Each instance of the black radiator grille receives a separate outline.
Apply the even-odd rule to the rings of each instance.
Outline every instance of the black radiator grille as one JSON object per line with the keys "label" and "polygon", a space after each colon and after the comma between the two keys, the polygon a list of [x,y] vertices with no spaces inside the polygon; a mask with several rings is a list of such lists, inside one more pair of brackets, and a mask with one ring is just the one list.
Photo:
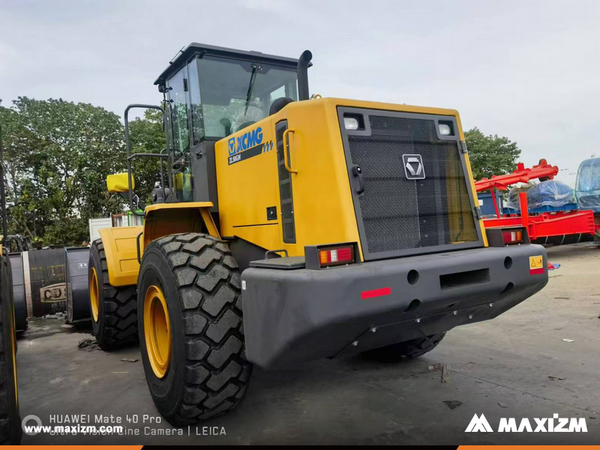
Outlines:
{"label": "black radiator grille", "polygon": [[[360,166],[363,175],[364,193],[358,196],[358,200],[366,245],[369,254],[400,252],[427,247],[441,246],[478,240],[472,210],[457,142],[438,139],[436,131],[436,122],[432,120],[376,115],[368,116],[371,131],[370,135],[348,135],[348,145],[352,164]],[[417,180],[407,179],[402,155],[420,155],[423,163],[425,178]]]}

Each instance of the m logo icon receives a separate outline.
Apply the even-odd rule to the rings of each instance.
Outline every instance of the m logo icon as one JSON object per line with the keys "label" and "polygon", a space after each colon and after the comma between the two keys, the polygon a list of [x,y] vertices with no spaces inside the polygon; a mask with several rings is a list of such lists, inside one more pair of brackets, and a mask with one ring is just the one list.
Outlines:
{"label": "m logo icon", "polygon": [[423,163],[421,155],[417,154],[404,154],[402,156],[405,173],[407,179],[412,180],[425,179],[425,172]]}
{"label": "m logo icon", "polygon": [[472,419],[465,431],[466,432],[493,432],[493,431],[489,423],[483,414],[479,417],[475,413]]}

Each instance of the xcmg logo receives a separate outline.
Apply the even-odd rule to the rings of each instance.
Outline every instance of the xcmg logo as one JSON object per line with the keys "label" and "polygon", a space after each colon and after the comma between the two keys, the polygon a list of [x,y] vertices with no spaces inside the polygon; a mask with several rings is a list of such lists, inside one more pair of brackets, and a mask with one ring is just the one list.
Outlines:
{"label": "xcmg logo", "polygon": [[[552,418],[534,418],[533,423],[527,418],[522,418],[519,423],[516,418],[500,418],[499,424],[497,430],[499,432],[545,432],[587,432],[587,424],[585,418],[559,418],[559,414],[554,413]],[[494,431],[484,415],[479,416],[475,413],[465,432],[487,432],[489,433]]]}
{"label": "xcmg logo", "polygon": [[228,144],[229,154],[231,156],[243,151],[251,148],[261,144],[263,140],[263,131],[261,126],[251,131],[249,131],[238,137],[233,137],[228,140]]}

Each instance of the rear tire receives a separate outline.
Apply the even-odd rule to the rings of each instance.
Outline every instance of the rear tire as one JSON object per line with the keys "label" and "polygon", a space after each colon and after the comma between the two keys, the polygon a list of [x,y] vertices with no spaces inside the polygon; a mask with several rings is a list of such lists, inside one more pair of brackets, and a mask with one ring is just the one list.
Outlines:
{"label": "rear tire", "polygon": [[[90,295],[93,333],[99,346],[104,350],[109,350],[137,344],[138,340],[137,305],[136,286],[115,287],[110,285],[105,252],[102,242],[99,238],[93,242],[90,252],[89,269]],[[94,273],[96,278],[94,282]]]}
{"label": "rear tire", "polygon": [[2,257],[2,274],[0,294],[0,327],[1,331],[0,348],[0,444],[19,444],[22,436],[21,419],[19,414],[17,381],[15,319],[11,279],[5,257]]}
{"label": "rear tire", "polygon": [[[238,266],[227,245],[211,236],[198,233],[186,233],[167,236],[154,241],[145,249],[138,280],[138,308],[141,350],[146,379],[156,407],[165,419],[176,427],[213,418],[232,410],[243,399],[253,366],[246,360],[243,331],[240,280]],[[153,302],[156,297],[148,297],[158,290],[167,307],[167,314],[161,314],[155,318],[146,302]],[[152,331],[151,323],[164,323],[163,316],[167,316],[166,328],[170,334],[169,345],[164,344],[164,327]],[[159,346],[170,350],[156,352]],[[166,364],[157,364],[157,352],[159,363],[169,360]]]}
{"label": "rear tire", "polygon": [[366,358],[380,362],[393,363],[409,360],[419,357],[432,350],[438,345],[445,336],[445,332],[434,335],[394,344],[387,346],[367,351],[362,353]]}

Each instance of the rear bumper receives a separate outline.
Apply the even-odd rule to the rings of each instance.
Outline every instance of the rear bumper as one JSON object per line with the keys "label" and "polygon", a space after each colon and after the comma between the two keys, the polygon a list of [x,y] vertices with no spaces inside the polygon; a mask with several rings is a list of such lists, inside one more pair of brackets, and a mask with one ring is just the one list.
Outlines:
{"label": "rear bumper", "polygon": [[[344,267],[319,270],[286,270],[250,268],[242,273],[244,325],[247,357],[251,362],[266,369],[286,366],[305,361],[363,351],[446,331],[460,325],[494,318],[541,290],[548,281],[546,250],[537,244],[505,247],[476,249],[363,263]],[[530,271],[530,256],[543,256],[543,270]]]}

